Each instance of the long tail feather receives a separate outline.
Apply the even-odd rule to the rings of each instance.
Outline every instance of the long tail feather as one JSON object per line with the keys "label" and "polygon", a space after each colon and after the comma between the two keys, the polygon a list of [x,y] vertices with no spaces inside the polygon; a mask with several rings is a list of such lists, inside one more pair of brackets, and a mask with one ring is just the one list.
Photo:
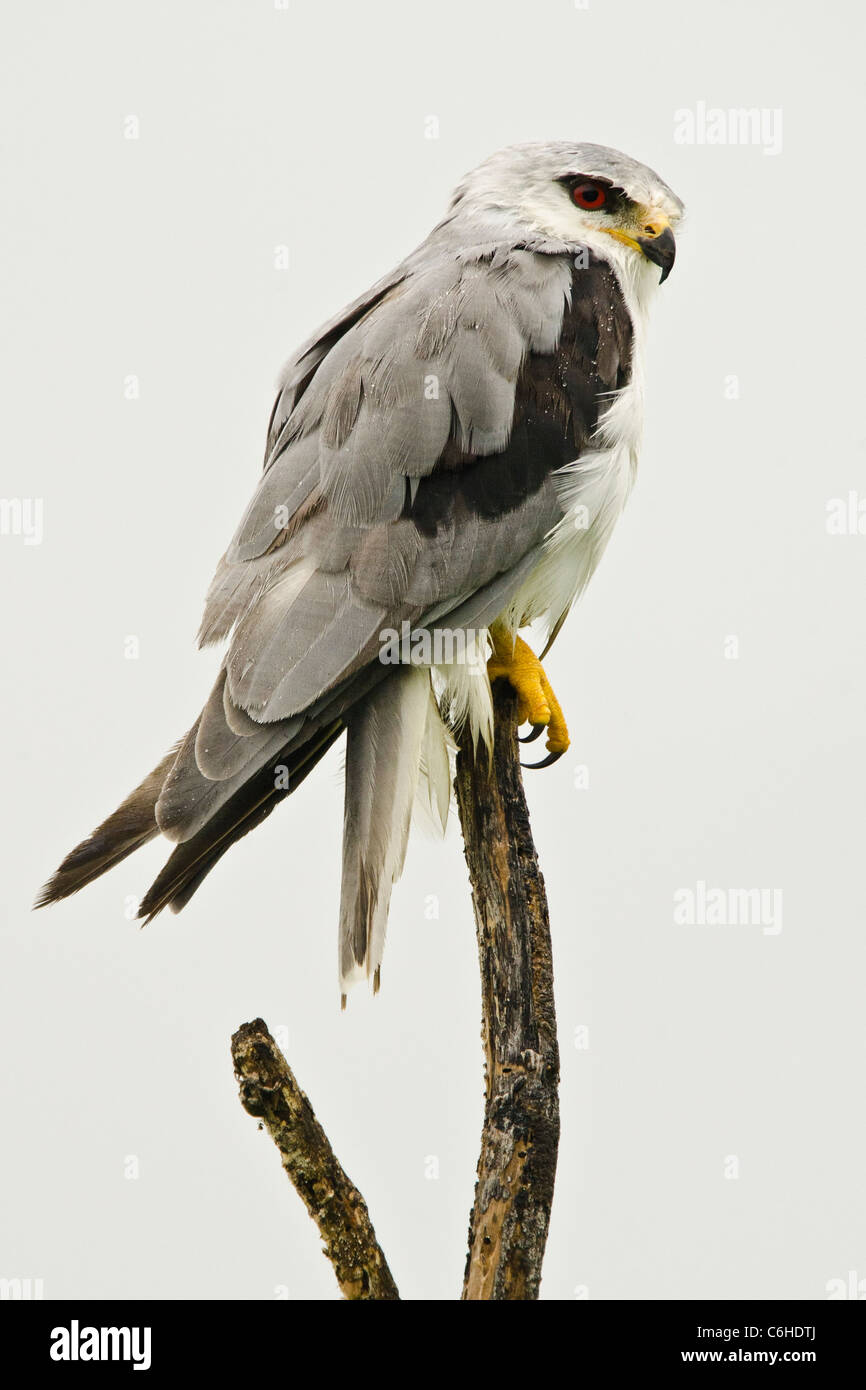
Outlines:
{"label": "long tail feather", "polygon": [[347,719],[348,734],[346,759],[343,864],[339,943],[340,986],[344,999],[348,985],[366,974],[378,985],[392,885],[402,872],[430,702],[430,676],[428,670],[404,665],[353,710]]}
{"label": "long tail feather", "polygon": [[140,904],[138,916],[148,922],[167,906],[176,912],[186,905],[212,868],[230,847],[265,819],[282,799],[296,789],[342,732],[343,722],[336,719],[330,726],[314,733],[309,741],[289,754],[279,756],[255,774],[194,836],[178,845]]}
{"label": "long tail feather", "polygon": [[154,809],[161,790],[175,760],[180,744],[179,742],[149,775],[91,835],[68,854],[56,872],[42,888],[34,905],[38,908],[58,901],[78,891],[158,834]]}

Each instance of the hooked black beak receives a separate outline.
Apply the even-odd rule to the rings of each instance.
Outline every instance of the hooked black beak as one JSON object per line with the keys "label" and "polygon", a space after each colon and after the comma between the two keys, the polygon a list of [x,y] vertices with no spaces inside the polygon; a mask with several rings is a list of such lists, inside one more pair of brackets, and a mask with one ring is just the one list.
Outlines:
{"label": "hooked black beak", "polygon": [[654,263],[661,267],[660,285],[666,280],[674,264],[676,249],[675,237],[669,227],[665,227],[657,236],[636,237],[637,242],[644,256]]}

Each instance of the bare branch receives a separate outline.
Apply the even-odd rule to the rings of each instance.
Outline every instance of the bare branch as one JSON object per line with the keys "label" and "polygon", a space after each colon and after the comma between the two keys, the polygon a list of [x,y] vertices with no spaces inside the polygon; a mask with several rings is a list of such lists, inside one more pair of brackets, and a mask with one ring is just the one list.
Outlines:
{"label": "bare branch", "polygon": [[[485,1115],[462,1298],[466,1300],[533,1300],[538,1296],[554,1188],[559,1132],[559,1061],[553,993],[552,959],[547,902],[530,829],[516,741],[516,695],[504,681],[494,683],[495,738],[491,760],[483,749],[477,756],[467,735],[460,739],[455,785],[473,893],[481,971],[486,1093]],[[242,1026],[232,1039],[232,1053],[244,1108],[264,1124],[279,1149],[284,1167],[318,1227],[345,1298],[395,1300],[399,1295],[362,1198],[341,1167],[307,1100],[262,1019]]]}
{"label": "bare branch", "polygon": [[559,1061],[553,991],[552,956],[546,896],[531,833],[520,768],[516,728],[516,695],[504,680],[494,682],[495,740],[491,763],[484,749],[475,754],[468,734],[461,737],[455,785],[473,894],[482,982],[482,1033],[485,1050],[486,1105],[474,1206],[470,1217],[469,1246],[462,1297],[467,1300],[531,1300],[538,1296],[554,1187],[559,1135]]}
{"label": "bare branch", "polygon": [[364,1200],[339,1163],[324,1132],[290,1068],[261,1018],[241,1026],[232,1039],[232,1055],[243,1107],[264,1125],[280,1152],[282,1164],[322,1235],[325,1253],[332,1264],[343,1296],[350,1300],[397,1300],[398,1291],[374,1232]]}

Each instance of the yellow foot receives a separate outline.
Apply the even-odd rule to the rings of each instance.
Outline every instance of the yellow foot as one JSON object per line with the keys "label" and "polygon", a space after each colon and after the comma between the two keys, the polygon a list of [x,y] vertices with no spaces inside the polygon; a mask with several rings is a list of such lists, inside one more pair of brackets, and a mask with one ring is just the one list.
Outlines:
{"label": "yellow foot", "polygon": [[539,763],[524,766],[539,767],[548,766],[566,752],[571,742],[562,710],[539,660],[523,640],[496,629],[490,633],[494,651],[488,663],[488,674],[491,681],[502,678],[507,679],[518,695],[518,722],[533,724],[535,732],[523,741],[531,741],[547,728],[546,744],[550,756]]}

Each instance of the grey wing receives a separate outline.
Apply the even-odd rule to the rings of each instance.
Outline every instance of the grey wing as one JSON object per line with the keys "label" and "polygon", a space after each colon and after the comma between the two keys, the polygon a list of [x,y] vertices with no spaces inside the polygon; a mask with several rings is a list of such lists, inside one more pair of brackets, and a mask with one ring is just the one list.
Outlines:
{"label": "grey wing", "polygon": [[408,271],[406,263],[402,263],[317,330],[292,356],[284,366],[280,375],[279,385],[268,427],[265,455],[265,469],[281,447],[281,432],[297,401],[322,361],[338,340],[381,301],[389,291],[407,277]]}
{"label": "grey wing", "polygon": [[472,614],[471,601],[494,585],[499,610],[507,600],[508,574],[522,575],[524,564],[559,515],[549,459],[526,428],[513,432],[518,381],[528,356],[550,350],[570,294],[571,270],[560,259],[514,251],[498,265],[441,260],[401,280],[361,314],[323,356],[278,431],[263,477],[210,588],[202,630],[203,642],[232,634],[226,662],[226,684],[231,704],[258,723],[290,719],[378,655],[382,630],[444,617],[459,605],[464,623]]}

